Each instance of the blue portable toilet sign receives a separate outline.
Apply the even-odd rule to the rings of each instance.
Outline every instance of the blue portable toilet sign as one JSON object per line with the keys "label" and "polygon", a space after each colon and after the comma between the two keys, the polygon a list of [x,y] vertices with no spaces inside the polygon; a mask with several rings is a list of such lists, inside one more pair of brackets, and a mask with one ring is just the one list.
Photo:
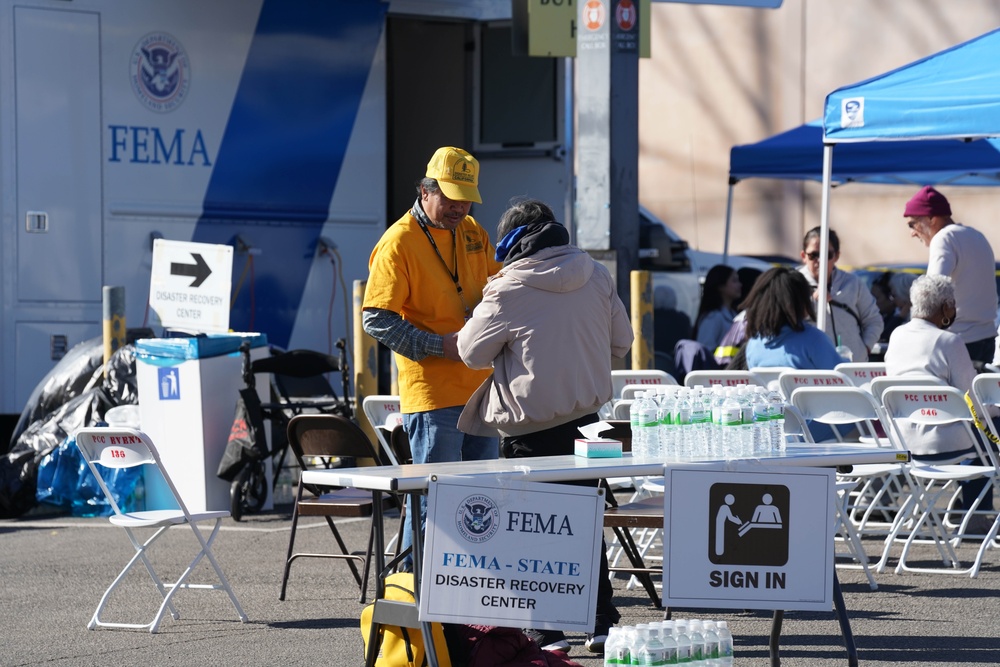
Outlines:
{"label": "blue portable toilet sign", "polygon": [[834,557],[835,471],[823,468],[781,467],[747,464],[670,465],[665,472],[664,580],[663,597],[666,606],[825,611],[831,610]]}

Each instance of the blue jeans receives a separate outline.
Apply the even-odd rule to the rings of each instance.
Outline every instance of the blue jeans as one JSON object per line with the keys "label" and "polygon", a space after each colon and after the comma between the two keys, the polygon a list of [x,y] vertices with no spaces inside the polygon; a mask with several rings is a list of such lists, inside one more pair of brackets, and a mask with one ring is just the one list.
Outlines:
{"label": "blue jeans", "polygon": [[[464,406],[457,406],[429,411],[403,415],[403,424],[409,440],[413,463],[430,463],[467,460],[497,459],[499,455],[499,445],[497,437],[472,436],[458,430],[456,425]],[[401,550],[412,545],[412,515],[408,510],[405,519]],[[421,496],[420,501],[420,526],[422,532],[426,521],[426,496]],[[401,561],[401,569],[412,570],[412,556]]]}

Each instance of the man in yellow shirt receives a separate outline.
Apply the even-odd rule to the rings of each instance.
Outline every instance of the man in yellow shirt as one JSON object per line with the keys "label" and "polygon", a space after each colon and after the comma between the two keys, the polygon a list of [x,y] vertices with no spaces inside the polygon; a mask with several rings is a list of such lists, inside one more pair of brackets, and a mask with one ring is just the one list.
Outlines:
{"label": "man in yellow shirt", "polygon": [[[464,150],[454,147],[441,147],[431,156],[425,176],[418,184],[418,197],[411,209],[387,230],[371,253],[363,310],[363,329],[394,352],[399,374],[398,379],[403,424],[409,439],[414,463],[425,463],[498,458],[498,438],[467,435],[457,429],[458,418],[470,396],[492,371],[469,369],[458,356],[456,335],[481,299],[486,280],[500,268],[487,232],[469,215],[472,203],[483,203],[478,190],[479,162]],[[411,516],[407,514],[403,547],[411,545]],[[421,527],[427,510],[421,499]]]}

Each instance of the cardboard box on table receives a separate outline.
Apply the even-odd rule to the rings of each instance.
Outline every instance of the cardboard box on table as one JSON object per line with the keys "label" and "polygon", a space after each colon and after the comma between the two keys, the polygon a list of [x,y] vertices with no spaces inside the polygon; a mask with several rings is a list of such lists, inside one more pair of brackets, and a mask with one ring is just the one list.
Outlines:
{"label": "cardboard box on table", "polygon": [[[136,342],[136,369],[141,429],[150,436],[161,455],[162,461],[190,511],[229,510],[231,483],[217,477],[217,471],[227,443],[242,382],[242,357],[238,349],[243,340],[251,341],[251,360],[269,356],[266,335],[254,333],[232,333],[183,338],[143,339]],[[147,508],[163,508],[169,501],[169,493],[161,477],[146,474],[145,491]],[[270,401],[270,384],[265,376],[257,377],[256,388],[262,402]],[[266,476],[269,492],[272,487],[272,471],[269,457],[266,461]],[[272,509],[273,503],[270,491],[263,509]]]}

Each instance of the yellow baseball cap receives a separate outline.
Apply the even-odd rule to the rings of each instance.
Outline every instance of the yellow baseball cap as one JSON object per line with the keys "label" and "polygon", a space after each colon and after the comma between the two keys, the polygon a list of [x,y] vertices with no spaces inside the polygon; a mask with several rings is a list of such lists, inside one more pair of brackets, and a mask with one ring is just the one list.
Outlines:
{"label": "yellow baseball cap", "polygon": [[458,201],[471,201],[477,203],[483,203],[478,188],[479,162],[467,152],[461,149],[453,147],[443,147],[436,150],[427,166],[426,177],[436,179],[443,194],[450,199]]}

